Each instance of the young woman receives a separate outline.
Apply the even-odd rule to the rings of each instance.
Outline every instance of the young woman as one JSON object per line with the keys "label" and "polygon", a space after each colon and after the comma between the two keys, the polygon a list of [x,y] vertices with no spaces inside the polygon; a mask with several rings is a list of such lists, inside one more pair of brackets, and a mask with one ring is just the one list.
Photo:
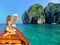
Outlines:
{"label": "young woman", "polygon": [[9,34],[15,34],[16,28],[15,30],[16,26],[16,18],[15,20],[14,18],[15,22],[14,21],[11,28],[10,24],[11,16],[9,15],[7,16],[6,25],[6,32],[7,32],[4,36],[8,35]]}

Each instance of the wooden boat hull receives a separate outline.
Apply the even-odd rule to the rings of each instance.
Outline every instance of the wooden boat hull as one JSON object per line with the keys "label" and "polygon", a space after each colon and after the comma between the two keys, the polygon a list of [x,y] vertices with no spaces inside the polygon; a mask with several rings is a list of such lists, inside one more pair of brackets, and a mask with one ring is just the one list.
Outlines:
{"label": "wooden boat hull", "polygon": [[7,33],[6,32],[5,30],[0,32],[0,45],[7,44],[14,44],[25,45],[29,45],[28,41],[27,40],[23,34],[17,29],[16,30],[16,34],[10,34],[6,36],[3,36]]}

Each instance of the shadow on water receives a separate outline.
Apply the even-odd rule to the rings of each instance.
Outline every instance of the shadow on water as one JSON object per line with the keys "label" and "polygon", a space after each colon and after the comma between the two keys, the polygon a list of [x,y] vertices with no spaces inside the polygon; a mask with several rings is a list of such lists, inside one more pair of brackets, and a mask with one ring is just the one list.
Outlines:
{"label": "shadow on water", "polygon": [[[60,45],[60,25],[56,25],[48,24],[41,25],[35,24],[17,24],[17,28],[23,33],[28,40],[30,44],[31,45]],[[4,24],[0,24],[0,30],[5,29],[6,26]]]}

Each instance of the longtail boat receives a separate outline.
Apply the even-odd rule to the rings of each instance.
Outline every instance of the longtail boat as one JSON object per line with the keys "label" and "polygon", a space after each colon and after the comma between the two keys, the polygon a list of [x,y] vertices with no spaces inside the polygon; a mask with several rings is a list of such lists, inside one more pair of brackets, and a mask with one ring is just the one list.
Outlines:
{"label": "longtail boat", "polygon": [[5,36],[4,35],[8,32],[5,30],[1,31],[0,34],[0,45],[10,44],[11,45],[29,45],[29,44],[27,40],[23,34],[17,29],[16,30],[16,34],[9,34]]}

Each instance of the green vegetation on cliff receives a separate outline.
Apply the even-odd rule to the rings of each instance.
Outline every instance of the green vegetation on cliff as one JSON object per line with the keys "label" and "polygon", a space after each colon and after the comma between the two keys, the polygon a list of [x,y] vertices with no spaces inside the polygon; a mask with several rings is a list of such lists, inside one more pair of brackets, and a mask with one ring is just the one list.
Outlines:
{"label": "green vegetation on cliff", "polygon": [[24,12],[22,17],[23,23],[28,24],[26,23],[31,24],[38,24],[36,23],[40,24],[44,24],[42,23],[49,24],[54,24],[52,23],[56,24],[54,23],[59,24],[60,24],[60,4],[51,3],[47,3],[49,4],[43,9],[43,6],[39,4],[33,4],[28,10]]}
{"label": "green vegetation on cliff", "polygon": [[50,3],[49,3],[47,7],[46,6],[44,10],[45,14],[46,18],[45,17],[45,22],[49,24],[56,23],[60,23],[60,4]]}
{"label": "green vegetation on cliff", "polygon": [[[24,12],[22,17],[23,23],[28,24],[26,23],[31,24],[37,24],[39,19],[43,19],[42,20],[45,18],[44,14],[44,10],[42,6],[39,4],[33,4],[28,10]],[[44,23],[43,21],[42,23]]]}

